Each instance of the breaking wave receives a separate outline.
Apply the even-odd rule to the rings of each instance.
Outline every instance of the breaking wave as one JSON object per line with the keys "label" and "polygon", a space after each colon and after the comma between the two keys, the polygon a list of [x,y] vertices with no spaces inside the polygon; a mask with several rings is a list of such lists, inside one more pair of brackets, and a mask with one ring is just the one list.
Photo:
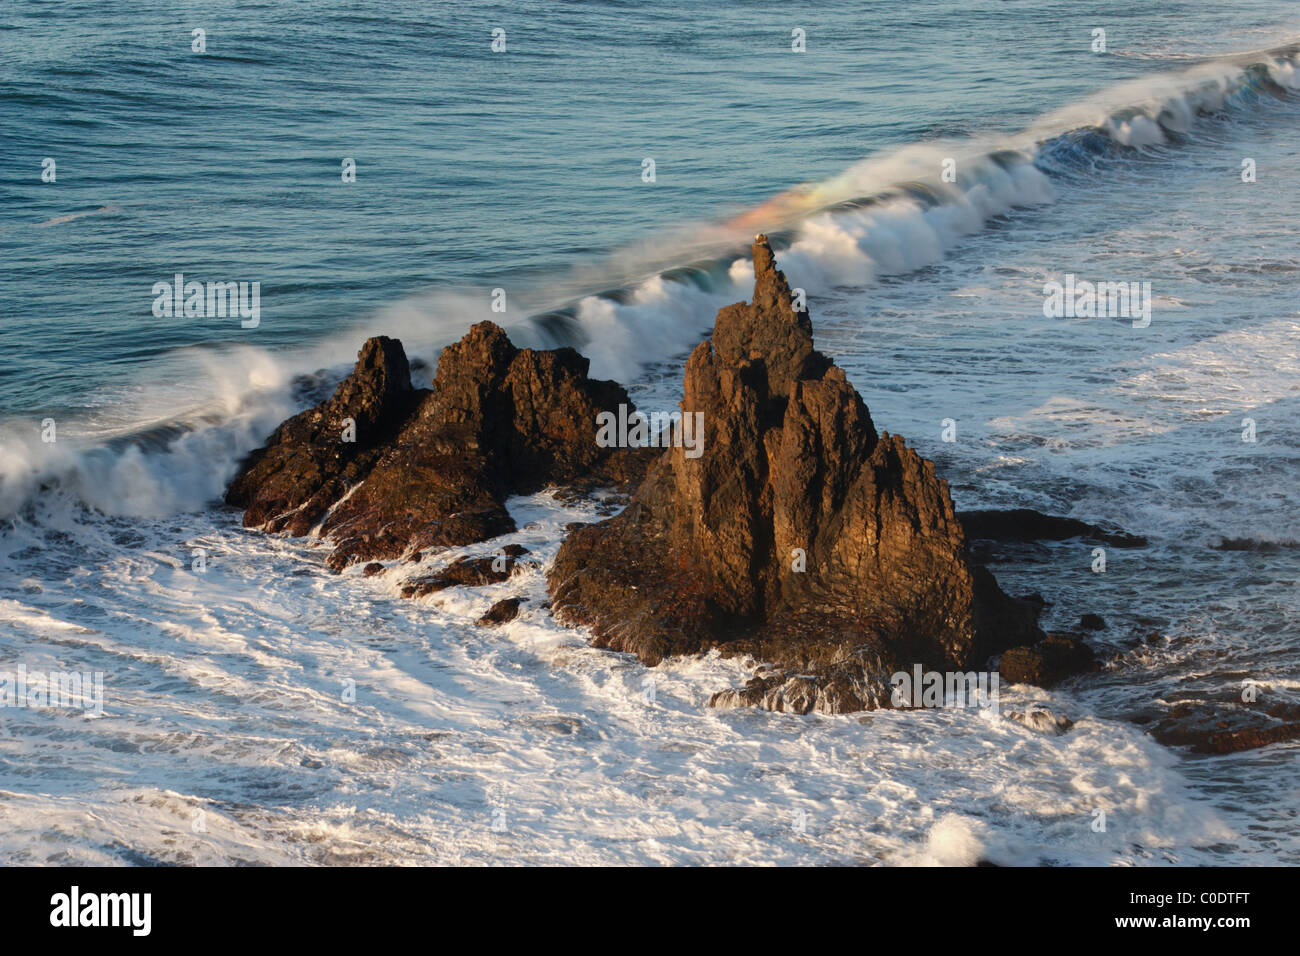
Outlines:
{"label": "breaking wave", "polygon": [[634,383],[649,365],[681,357],[706,335],[718,307],[745,298],[754,281],[746,249],[753,232],[767,231],[791,282],[812,297],[840,287],[862,287],[938,263],[965,238],[1021,208],[1050,204],[1070,183],[1101,176],[1123,159],[1152,160],[1195,135],[1199,124],[1290,99],[1300,88],[1300,45],[1220,59],[1126,83],[1043,117],[1018,135],[918,143],[867,158],[827,181],[796,187],[726,222],[682,227],[642,246],[613,255],[602,265],[512,292],[510,312],[494,314],[482,292],[438,291],[396,302],[308,349],[271,354],[248,348],[184,352],[164,359],[173,383],[144,390],[144,396],[125,403],[112,428],[88,421],[59,422],[59,441],[47,443],[35,421],[10,420],[0,427],[0,518],[18,518],[45,494],[110,515],[153,515],[200,510],[218,496],[239,461],[286,415],[317,400],[344,373],[363,337],[381,332],[401,338],[424,380],[441,347],[461,336],[471,323],[490,319],[505,327],[517,344],[536,347],[575,346],[591,359],[593,374]]}

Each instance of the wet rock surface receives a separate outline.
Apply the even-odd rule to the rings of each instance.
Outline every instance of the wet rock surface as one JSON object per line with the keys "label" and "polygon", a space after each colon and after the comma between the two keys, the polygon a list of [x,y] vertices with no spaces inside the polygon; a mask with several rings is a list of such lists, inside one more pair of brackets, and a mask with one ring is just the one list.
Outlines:
{"label": "wet rock surface", "polygon": [[1139,715],[1136,722],[1149,724],[1148,729],[1154,738],[1167,746],[1188,748],[1192,753],[1221,755],[1253,749],[1300,738],[1300,706],[1284,703],[1269,705],[1257,702],[1203,700],[1178,702],[1166,712],[1153,719],[1148,715]]}
{"label": "wet rock surface", "polygon": [[1119,548],[1132,548],[1143,547],[1148,543],[1146,538],[1113,528],[1106,528],[1076,519],[1048,515],[1032,509],[1010,509],[1006,510],[976,510],[961,512],[958,517],[969,539],[981,541],[1013,542],[1060,541],[1076,538],[1102,543]]}
{"label": "wet rock surface", "polygon": [[778,710],[838,713],[889,705],[889,674],[917,662],[937,670],[979,668],[993,654],[1043,638],[1036,623],[1041,604],[1007,597],[987,569],[972,564],[946,482],[898,436],[878,433],[865,404],[838,367],[814,347],[810,317],[795,304],[764,236],[754,241],[754,300],[720,309],[712,339],[693,350],[685,370],[683,414],[702,413],[706,443],[699,458],[672,447],[654,461],[627,508],[612,519],[575,529],[562,545],[548,580],[557,617],[593,627],[596,645],[633,653],[648,664],[713,648],[771,663],[775,670],[713,700],[717,706],[756,704]]}
{"label": "wet rock surface", "polygon": [[402,597],[422,597],[455,586],[480,586],[497,583],[507,580],[513,575],[520,556],[528,553],[526,549],[515,546],[498,554],[474,558],[468,556],[459,558],[440,570],[408,581],[402,588]]}
{"label": "wet rock surface", "polygon": [[1023,711],[1010,711],[1006,714],[1007,718],[1018,722],[1033,730],[1053,735],[1060,735],[1069,731],[1074,725],[1074,721],[1064,714],[1059,714],[1040,704],[1032,704]]}
{"label": "wet rock surface", "polygon": [[515,619],[518,615],[523,599],[516,597],[501,600],[493,604],[489,610],[478,620],[480,624],[491,626],[507,623]]}

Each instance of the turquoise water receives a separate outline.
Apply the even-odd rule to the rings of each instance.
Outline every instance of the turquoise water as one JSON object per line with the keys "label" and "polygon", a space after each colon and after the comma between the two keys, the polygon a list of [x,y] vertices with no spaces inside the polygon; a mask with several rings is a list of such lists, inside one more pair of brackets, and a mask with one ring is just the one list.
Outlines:
{"label": "turquoise water", "polygon": [[[1087,93],[1180,64],[1176,56],[1267,47],[1286,36],[1289,3],[1179,3],[1060,2],[689,4],[593,3],[40,3],[10,0],[1,12],[0,201],[1,414],[42,417],[117,402],[122,390],[158,385],[169,352],[193,345],[216,350],[240,342],[271,350],[299,347],[360,325],[388,304],[430,290],[465,289],[473,302],[440,311],[458,329],[495,286],[540,310],[646,268],[635,252],[614,269],[606,257],[647,242],[672,265],[700,232],[689,224],[722,221],[802,182],[826,180],[871,154],[940,137],[1013,132]],[[250,332],[228,323],[154,318],[150,288],[178,272],[204,280],[261,281],[263,322]],[[1091,53],[1091,30],[1107,28],[1109,55]],[[207,30],[206,54],[190,52],[193,28]],[[807,53],[791,53],[791,31],[806,30]],[[342,159],[357,160],[356,183],[341,182]],[[57,182],[41,182],[41,161],[55,159]],[[656,183],[642,183],[642,159],[656,161]],[[506,52],[490,50],[495,27],[506,29]],[[541,288],[563,278],[563,291]]]}

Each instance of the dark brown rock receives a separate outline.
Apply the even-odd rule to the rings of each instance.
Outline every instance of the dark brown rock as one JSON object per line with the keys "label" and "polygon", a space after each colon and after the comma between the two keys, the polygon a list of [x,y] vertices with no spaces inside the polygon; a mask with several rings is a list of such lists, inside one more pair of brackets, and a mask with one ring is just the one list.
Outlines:
{"label": "dark brown rock", "polygon": [[972,565],[945,481],[898,436],[878,435],[865,404],[838,367],[815,349],[807,311],[797,310],[764,236],[754,242],[755,299],[720,310],[712,341],[697,346],[686,364],[683,415],[703,413],[704,454],[690,459],[683,448],[669,448],[655,461],[625,511],[611,519],[574,530],[562,546],[548,579],[557,617],[594,628],[596,645],[635,653],[646,663],[714,648],[774,663],[778,670],[754,685],[716,697],[717,705],[751,703],[798,712],[840,712],[888,705],[888,675],[918,662],[934,669],[968,669],[1007,647],[1039,640],[1036,605],[1007,598],[988,571]]}
{"label": "dark brown rock", "polygon": [[1227,754],[1261,747],[1300,738],[1300,706],[1279,703],[1267,708],[1258,703],[1249,704],[1236,700],[1222,701],[1181,701],[1153,723],[1149,733],[1166,746],[1187,747],[1194,753],[1211,754]]}
{"label": "dark brown rock", "polygon": [[1045,540],[1059,541],[1075,538],[1101,542],[1117,548],[1132,548],[1146,546],[1146,538],[1115,529],[1108,529],[1076,519],[1048,515],[1032,509],[1010,509],[1006,510],[973,510],[960,513],[959,518],[969,539],[982,541],[1027,542]]}
{"label": "dark brown rock", "polygon": [[1065,679],[1096,669],[1096,659],[1092,650],[1083,642],[1071,637],[1053,635],[1031,646],[1019,646],[1007,650],[1000,656],[999,671],[1002,678],[1010,682],[1049,687]]}
{"label": "dark brown rock", "polygon": [[1103,618],[1098,615],[1090,613],[1086,613],[1081,616],[1079,625],[1082,629],[1095,631],[1105,629],[1107,626]]}
{"label": "dark brown rock", "polygon": [[505,581],[511,577],[517,562],[515,557],[502,554],[477,558],[461,557],[439,571],[409,581],[402,589],[402,597],[420,597],[455,586],[479,586]]}
{"label": "dark brown rock", "polygon": [[[503,503],[508,496],[572,483],[629,485],[644,473],[646,450],[601,448],[595,443],[597,414],[631,404],[620,385],[588,378],[589,361],[569,347],[545,352],[516,348],[501,329],[486,321],[474,326],[462,340],[442,350],[432,390],[412,389],[408,363],[399,341],[379,336],[362,347],[357,365],[330,399],[282,424],[263,448],[248,458],[227,491],[227,502],[245,508],[245,526],[296,534],[319,533],[336,544],[328,563],[337,570],[357,561],[389,560],[430,547],[471,544],[515,530]],[[346,419],[355,421],[355,441],[343,441]]]}
{"label": "dark brown rock", "polygon": [[363,574],[368,577],[382,573],[384,570],[384,565],[378,562],[370,562],[363,569]]}
{"label": "dark brown rock", "polygon": [[[244,526],[303,535],[310,530],[333,502],[369,471],[385,445],[401,427],[421,397],[411,386],[409,366],[399,341],[381,336],[366,341],[353,371],[343,379],[330,399],[281,423],[264,447],[250,454],[227,489],[226,502],[245,508]],[[344,429],[349,420],[355,425],[355,441],[344,441]]]}
{"label": "dark brown rock", "polygon": [[1247,538],[1224,538],[1214,545],[1216,550],[1235,552],[1255,552],[1265,554],[1275,554],[1285,550],[1300,549],[1300,541],[1292,539],[1266,540]]}
{"label": "dark brown rock", "polygon": [[515,619],[518,615],[520,606],[522,602],[522,598],[508,598],[497,602],[480,618],[479,623],[484,625],[491,626],[503,624]]}

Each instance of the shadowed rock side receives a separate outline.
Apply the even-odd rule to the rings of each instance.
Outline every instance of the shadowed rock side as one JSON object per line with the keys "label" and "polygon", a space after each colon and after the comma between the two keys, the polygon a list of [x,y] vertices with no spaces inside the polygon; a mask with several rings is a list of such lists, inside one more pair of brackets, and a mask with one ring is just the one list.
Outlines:
{"label": "shadowed rock side", "polygon": [[669,448],[654,462],[627,509],[610,520],[576,529],[564,542],[548,578],[555,612],[563,620],[593,627],[596,645],[635,653],[647,664],[716,647],[728,654],[749,654],[775,667],[741,689],[715,694],[714,705],[757,704],[774,710],[844,712],[889,705],[889,675],[917,662],[938,670],[982,668],[990,654],[1039,641],[1038,606],[1006,597],[987,570],[971,564],[946,483],[899,436],[879,435],[861,398],[838,367],[814,348],[810,316],[793,306],[790,290],[765,236],[754,241],[754,300],[720,309],[712,339],[693,350],[686,367],[683,413],[703,413],[705,443],[702,456],[688,459],[683,448]]}
{"label": "shadowed rock side", "polygon": [[[354,562],[393,559],[426,547],[465,545],[515,530],[503,503],[508,496],[573,483],[628,485],[644,474],[647,452],[599,448],[595,441],[596,414],[632,403],[618,383],[588,379],[589,361],[571,348],[543,351],[516,348],[498,326],[484,321],[441,353],[432,389],[414,389],[401,342],[385,337],[371,338],[361,349],[356,366],[327,401],[282,423],[263,448],[249,456],[227,490],[226,502],[246,509],[244,525],[299,535],[319,533],[336,544],[328,562],[336,571]],[[354,441],[345,440],[348,419],[354,423]]]}
{"label": "shadowed rock side", "polygon": [[1146,538],[1116,529],[1108,529],[1076,519],[1052,516],[1030,509],[1012,509],[1008,510],[979,510],[960,513],[958,516],[969,539],[1005,542],[1032,542],[1044,540],[1060,541],[1075,538],[1100,541],[1113,547],[1124,548],[1144,547],[1147,543]]}

